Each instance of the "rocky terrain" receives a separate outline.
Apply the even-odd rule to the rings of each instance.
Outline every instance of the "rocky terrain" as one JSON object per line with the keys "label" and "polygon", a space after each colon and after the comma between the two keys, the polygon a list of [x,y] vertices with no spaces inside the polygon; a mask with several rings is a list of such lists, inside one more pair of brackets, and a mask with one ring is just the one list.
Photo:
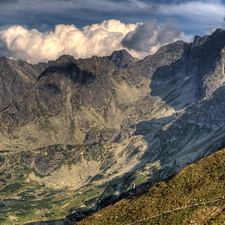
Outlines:
{"label": "rocky terrain", "polygon": [[[25,62],[2,57],[0,61],[0,164],[1,168],[0,185],[3,204],[0,216],[0,222],[11,224],[38,221],[62,219],[68,216],[66,220],[57,223],[71,223],[131,193],[133,185],[141,190],[177,172],[186,166],[219,150],[225,145],[224,138],[224,91],[225,30],[218,29],[211,35],[202,37],[196,36],[192,44],[179,41],[162,47],[153,55],[148,56],[142,60],[137,60],[124,50],[117,51],[106,57],[94,57],[86,59],[78,59],[65,55],[54,61],[32,65]],[[36,213],[41,204],[47,205],[43,212]],[[25,208],[19,207],[21,199]]]}
{"label": "rocky terrain", "polygon": [[22,61],[17,61],[13,59],[2,57],[0,59],[0,97],[1,95],[0,102],[0,109],[1,111],[6,108],[13,102],[17,99],[18,99],[34,84],[38,76],[45,68],[45,64],[43,63],[42,63],[38,65],[32,65],[26,62]]}

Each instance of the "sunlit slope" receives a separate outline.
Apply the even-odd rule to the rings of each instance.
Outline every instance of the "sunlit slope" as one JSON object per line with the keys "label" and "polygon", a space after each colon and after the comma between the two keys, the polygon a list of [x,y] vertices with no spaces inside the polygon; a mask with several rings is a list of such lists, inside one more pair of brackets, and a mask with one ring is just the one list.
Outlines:
{"label": "sunlit slope", "polygon": [[157,184],[143,192],[118,202],[114,205],[108,207],[76,224],[83,225],[90,224],[94,225],[117,224],[126,225],[137,224],[141,225],[148,224],[178,224],[222,224],[225,220],[225,189],[225,151],[224,149],[216,153],[189,166],[170,179],[164,181]]}

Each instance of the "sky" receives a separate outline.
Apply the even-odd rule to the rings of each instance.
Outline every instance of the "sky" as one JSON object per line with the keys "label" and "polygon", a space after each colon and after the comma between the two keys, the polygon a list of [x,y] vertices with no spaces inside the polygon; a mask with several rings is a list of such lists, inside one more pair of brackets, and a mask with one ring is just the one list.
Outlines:
{"label": "sky", "polygon": [[211,34],[215,29],[224,27],[225,5],[225,0],[151,0],[47,0],[0,0],[0,56],[6,56],[24,60],[34,63],[57,59],[61,54],[68,54],[78,58],[86,58],[95,55],[102,56],[109,55],[116,50],[125,49],[131,53],[134,57],[141,58],[154,53],[163,45],[179,40],[191,42],[196,34],[201,36]]}

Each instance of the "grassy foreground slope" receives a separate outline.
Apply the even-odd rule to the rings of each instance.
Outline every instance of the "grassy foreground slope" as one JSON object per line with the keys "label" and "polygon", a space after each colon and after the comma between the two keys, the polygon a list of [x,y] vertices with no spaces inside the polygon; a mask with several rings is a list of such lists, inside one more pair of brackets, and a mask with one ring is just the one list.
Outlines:
{"label": "grassy foreground slope", "polygon": [[179,225],[184,224],[225,224],[225,149],[222,150],[187,167],[171,178],[157,184],[143,192],[122,200],[75,224],[78,225],[107,225],[113,224],[120,225],[132,225],[167,224]]}

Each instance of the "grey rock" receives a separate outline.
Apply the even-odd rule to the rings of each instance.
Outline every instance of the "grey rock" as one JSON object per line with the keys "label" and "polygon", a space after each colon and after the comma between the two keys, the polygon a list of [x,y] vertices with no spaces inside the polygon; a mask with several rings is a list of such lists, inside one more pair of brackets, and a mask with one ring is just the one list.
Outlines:
{"label": "grey rock", "polygon": [[114,51],[110,57],[109,55],[109,60],[113,62],[116,67],[121,68],[126,68],[135,63],[136,61],[127,51],[123,49],[124,50]]}

